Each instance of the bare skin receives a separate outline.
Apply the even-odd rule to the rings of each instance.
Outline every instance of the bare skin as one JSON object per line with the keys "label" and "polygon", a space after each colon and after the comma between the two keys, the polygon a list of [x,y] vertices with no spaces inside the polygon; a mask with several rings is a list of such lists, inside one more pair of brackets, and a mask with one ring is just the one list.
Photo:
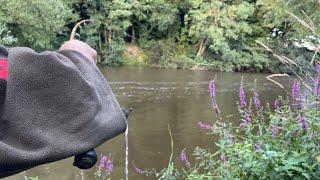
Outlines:
{"label": "bare skin", "polygon": [[79,52],[92,61],[96,64],[97,62],[97,52],[87,44],[81,41],[77,40],[70,40],[68,41],[67,41],[61,46],[59,50],[74,50]]}

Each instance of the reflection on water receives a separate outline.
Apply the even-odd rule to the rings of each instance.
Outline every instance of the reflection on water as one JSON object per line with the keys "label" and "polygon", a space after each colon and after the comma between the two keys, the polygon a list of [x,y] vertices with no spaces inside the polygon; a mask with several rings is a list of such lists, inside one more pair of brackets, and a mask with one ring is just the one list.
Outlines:
{"label": "reflection on water", "polygon": [[[127,108],[132,107],[133,111],[130,116],[129,123],[129,179],[143,179],[143,177],[135,173],[132,165],[133,161],[138,168],[155,168],[160,169],[166,166],[171,153],[170,140],[168,129],[168,124],[173,134],[175,162],[179,164],[180,153],[185,147],[187,155],[190,155],[195,147],[209,148],[211,151],[215,151],[214,139],[203,130],[196,125],[200,121],[208,123],[216,120],[215,114],[210,105],[208,86],[210,80],[216,78],[216,99],[222,113],[222,118],[232,114],[230,120],[236,124],[240,123],[237,114],[237,110],[238,92],[242,76],[245,90],[247,102],[252,96],[254,88],[259,91],[259,97],[263,105],[270,101],[270,106],[273,106],[273,102],[279,94],[286,95],[285,91],[266,79],[267,74],[231,73],[167,69],[126,67],[102,67],[101,70],[109,82],[121,106]],[[73,158],[69,158],[61,161],[37,167],[18,175],[13,176],[7,179],[11,180],[22,179],[24,175],[29,176],[39,176],[40,179],[53,180],[59,179],[64,180],[71,179],[80,180],[84,179],[89,180],[93,179],[94,169],[82,171],[72,166]],[[112,175],[112,179],[125,179],[125,141],[123,134],[105,143],[96,149],[99,155],[107,155],[112,154],[114,165],[114,171]],[[280,78],[277,80],[289,89],[293,81],[292,79],[284,78]]]}

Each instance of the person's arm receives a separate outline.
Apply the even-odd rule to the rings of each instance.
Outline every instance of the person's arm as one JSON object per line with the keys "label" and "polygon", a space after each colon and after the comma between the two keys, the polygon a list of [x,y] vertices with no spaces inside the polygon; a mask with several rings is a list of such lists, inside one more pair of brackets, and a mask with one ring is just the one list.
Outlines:
{"label": "person's arm", "polygon": [[4,100],[0,105],[0,178],[12,175],[39,165],[56,161],[83,153],[97,147],[106,141],[124,132],[126,128],[126,119],[109,85],[95,64],[96,54],[94,50],[84,43],[79,41],[67,41],[58,51],[54,52],[49,51],[38,53],[29,48],[20,47],[14,48],[10,48],[8,52],[8,78],[1,80],[5,82],[0,83],[0,99]]}

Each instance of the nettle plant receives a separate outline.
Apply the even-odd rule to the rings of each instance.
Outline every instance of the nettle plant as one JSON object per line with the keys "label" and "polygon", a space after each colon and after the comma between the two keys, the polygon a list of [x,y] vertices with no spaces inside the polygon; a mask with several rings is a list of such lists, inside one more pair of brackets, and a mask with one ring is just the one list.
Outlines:
{"label": "nettle plant", "polygon": [[168,167],[159,172],[155,170],[149,171],[137,171],[138,173],[147,175],[154,174],[159,179],[320,179],[320,153],[319,149],[320,141],[320,116],[319,107],[320,91],[319,87],[320,75],[320,65],[317,66],[317,77],[314,81],[314,92],[306,96],[302,96],[301,91],[305,82],[294,81],[290,97],[286,99],[279,97],[274,103],[274,108],[262,108],[259,98],[258,92],[254,92],[253,98],[247,102],[245,96],[245,90],[243,86],[240,86],[238,107],[241,118],[238,123],[226,123],[221,116],[219,108],[215,98],[215,86],[214,81],[211,81],[209,87],[212,106],[217,115],[218,119],[213,125],[200,122],[197,124],[202,128],[211,131],[214,136],[220,137],[216,144],[219,150],[213,153],[208,150],[197,147],[194,151],[195,163],[191,164],[183,150],[181,154],[181,160],[185,163],[184,167],[176,167],[170,159]]}

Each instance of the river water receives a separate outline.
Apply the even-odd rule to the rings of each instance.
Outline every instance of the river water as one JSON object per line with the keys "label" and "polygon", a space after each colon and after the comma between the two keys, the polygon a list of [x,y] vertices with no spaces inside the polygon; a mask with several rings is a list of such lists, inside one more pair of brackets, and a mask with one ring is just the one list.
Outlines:
{"label": "river water", "polygon": [[[229,73],[206,71],[199,71],[137,67],[100,67],[101,71],[106,77],[121,106],[127,109],[132,106],[133,110],[129,118],[129,179],[154,179],[154,177],[145,177],[136,173],[134,169],[133,164],[142,169],[149,168],[147,169],[155,168],[159,170],[163,168],[167,165],[171,152],[171,145],[168,127],[169,125],[173,136],[173,140],[174,148],[173,153],[174,161],[177,165],[181,165],[180,158],[180,153],[184,148],[188,158],[192,160],[192,152],[195,147],[209,148],[213,153],[216,149],[214,142],[216,139],[210,135],[207,135],[208,131],[199,128],[197,124],[200,121],[208,124],[215,121],[216,117],[210,102],[208,86],[210,80],[215,78],[216,90],[216,99],[222,113],[222,117],[227,117],[236,124],[241,124],[237,114],[237,102],[239,98],[239,86],[243,77],[243,83],[246,93],[247,103],[252,95],[254,90],[257,89],[259,93],[259,97],[263,105],[269,102],[271,108],[278,95],[286,96],[289,93],[266,79],[267,74],[241,73]],[[86,171],[82,171],[72,166],[73,158],[70,158],[53,163],[40,166],[5,179],[12,180],[23,179],[24,176],[33,177],[38,176],[40,180],[89,180],[94,179],[95,168]],[[114,166],[114,170],[111,177],[116,180],[125,179],[125,136],[122,134],[106,142],[96,149],[99,156],[104,155],[112,155]],[[276,79],[284,85],[289,92],[294,79],[285,77]]]}

